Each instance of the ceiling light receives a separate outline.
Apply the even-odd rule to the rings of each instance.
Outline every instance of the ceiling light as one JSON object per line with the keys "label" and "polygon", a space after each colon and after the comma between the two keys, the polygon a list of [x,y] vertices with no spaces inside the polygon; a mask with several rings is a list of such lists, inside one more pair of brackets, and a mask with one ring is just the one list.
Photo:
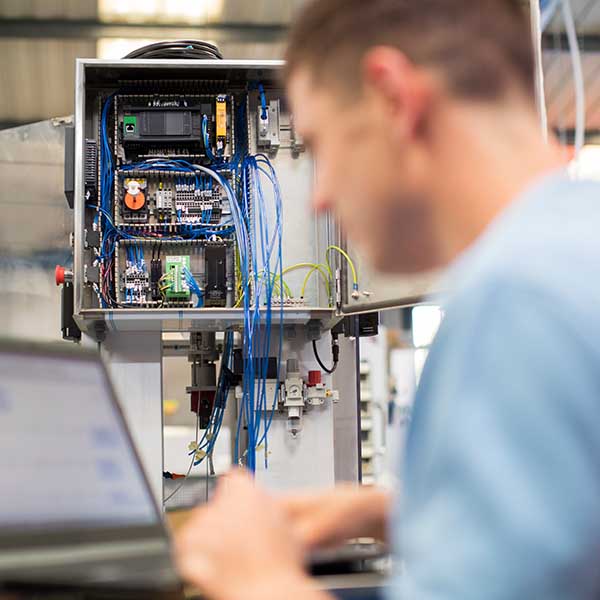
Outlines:
{"label": "ceiling light", "polygon": [[224,0],[98,0],[98,9],[100,19],[105,22],[132,23],[172,24],[183,24],[198,25],[215,23],[222,16]]}

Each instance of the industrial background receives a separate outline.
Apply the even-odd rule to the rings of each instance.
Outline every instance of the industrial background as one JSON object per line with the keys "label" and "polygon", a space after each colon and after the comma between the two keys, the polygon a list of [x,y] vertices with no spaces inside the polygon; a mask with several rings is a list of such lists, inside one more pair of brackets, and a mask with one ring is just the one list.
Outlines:
{"label": "industrial background", "polygon": [[[217,44],[225,58],[274,59],[282,57],[286,32],[294,13],[305,0],[197,0],[0,0],[0,210],[0,279],[4,288],[0,300],[0,334],[53,339],[60,338],[60,294],[54,283],[54,265],[69,264],[71,253],[69,238],[72,228],[72,212],[68,209],[63,192],[63,155],[64,125],[70,122],[74,104],[75,58],[121,58],[133,49],[155,41],[174,39],[201,39]],[[385,365],[384,371],[376,371],[366,363],[362,368],[365,472],[381,472],[382,467],[372,465],[381,458],[386,442],[384,427],[376,436],[369,429],[391,403],[397,406],[401,418],[409,406],[414,384],[441,315],[436,307],[419,307],[410,315],[387,315],[393,332],[379,344],[367,341],[363,356],[372,358],[371,365]],[[549,123],[568,149],[574,142],[576,122],[576,100],[572,55],[561,11],[557,11],[543,34],[545,85]],[[596,0],[572,0],[580,50],[585,88],[587,150],[600,142],[600,2]],[[166,359],[165,395],[167,424],[184,424],[190,415],[185,406],[184,380],[189,370],[185,362]],[[407,364],[404,349],[411,353]],[[414,361],[415,370],[406,366]]]}
{"label": "industrial background", "polygon": [[[119,58],[136,48],[152,41],[172,39],[205,39],[217,44],[226,58],[281,58],[286,31],[294,12],[304,0],[206,0],[195,2],[179,0],[1,0],[0,8],[0,129],[73,113],[74,61],[76,57]],[[574,127],[574,105],[571,62],[561,14],[557,14],[544,36],[547,101],[551,125],[569,134]],[[572,4],[583,53],[587,100],[588,129],[593,135],[600,131],[600,3],[595,0],[574,0]]]}

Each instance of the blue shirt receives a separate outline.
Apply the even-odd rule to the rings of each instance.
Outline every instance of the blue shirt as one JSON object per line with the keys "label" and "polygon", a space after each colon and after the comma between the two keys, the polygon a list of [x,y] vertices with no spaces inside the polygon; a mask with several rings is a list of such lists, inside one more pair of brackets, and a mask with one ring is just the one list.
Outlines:
{"label": "blue shirt", "polygon": [[418,389],[405,457],[403,495],[394,534],[403,566],[389,597],[416,600],[577,600],[600,598],[600,185],[589,182],[572,182],[562,173],[537,182],[498,218],[452,270],[454,292],[446,307],[446,317],[433,344]]}

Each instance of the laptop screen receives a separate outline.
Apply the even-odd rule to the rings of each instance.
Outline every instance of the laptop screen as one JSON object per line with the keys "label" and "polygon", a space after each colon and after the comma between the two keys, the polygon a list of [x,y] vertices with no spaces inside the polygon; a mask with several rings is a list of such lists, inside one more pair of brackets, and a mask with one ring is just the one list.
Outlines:
{"label": "laptop screen", "polygon": [[70,526],[99,527],[148,525],[157,522],[157,514],[100,361],[59,356],[4,352],[0,351],[0,469],[2,480],[0,496],[0,530],[6,528],[33,529]]}

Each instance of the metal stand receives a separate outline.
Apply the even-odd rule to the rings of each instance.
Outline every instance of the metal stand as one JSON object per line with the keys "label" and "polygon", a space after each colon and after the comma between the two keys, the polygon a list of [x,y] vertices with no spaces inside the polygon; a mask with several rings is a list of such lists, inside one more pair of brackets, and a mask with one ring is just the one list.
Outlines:
{"label": "metal stand", "polygon": [[146,332],[144,333],[108,334],[101,346],[101,352],[109,370],[123,409],[126,420],[139,453],[153,492],[158,502],[162,507],[163,493],[162,466],[163,462],[162,350],[161,332]]}
{"label": "metal stand", "polygon": [[[342,340],[343,357],[333,377],[323,373],[323,381],[328,387],[340,389],[339,401],[328,399],[321,405],[314,405],[303,411],[301,429],[295,436],[291,433],[286,410],[275,414],[268,436],[268,446],[257,453],[256,480],[271,490],[292,490],[302,488],[324,488],[334,486],[337,480],[357,481],[357,469],[358,459],[355,422],[356,418],[355,387],[357,368],[354,356],[354,342]],[[296,357],[303,373],[319,368],[314,356],[311,343],[307,343],[301,328],[295,328],[293,337],[285,342],[285,357]],[[327,335],[318,340],[318,347],[322,356],[327,356],[330,351],[330,343]],[[267,466],[265,467],[264,455],[267,451]],[[341,451],[337,446],[341,442]]]}

